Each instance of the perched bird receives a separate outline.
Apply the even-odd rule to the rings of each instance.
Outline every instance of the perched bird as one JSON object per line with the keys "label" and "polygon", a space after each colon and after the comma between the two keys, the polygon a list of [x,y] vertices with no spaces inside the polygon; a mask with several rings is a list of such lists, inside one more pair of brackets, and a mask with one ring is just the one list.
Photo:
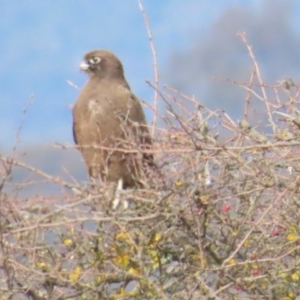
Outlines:
{"label": "perched bird", "polygon": [[151,164],[153,158],[152,155],[143,153],[143,149],[149,149],[151,144],[151,140],[142,107],[137,97],[132,93],[124,75],[123,67],[120,61],[114,54],[109,51],[103,50],[95,50],[86,54],[80,68],[89,75],[89,79],[83,88],[73,108],[73,134],[74,140],[82,154],[91,178],[99,178],[103,181],[121,182],[123,188],[139,186],[139,178],[146,165]]}

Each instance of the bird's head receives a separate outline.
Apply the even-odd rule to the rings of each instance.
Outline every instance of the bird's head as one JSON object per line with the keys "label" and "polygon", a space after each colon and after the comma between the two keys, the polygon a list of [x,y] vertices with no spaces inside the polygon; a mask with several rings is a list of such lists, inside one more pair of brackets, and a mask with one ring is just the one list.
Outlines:
{"label": "bird's head", "polygon": [[88,73],[91,77],[95,76],[99,78],[124,78],[124,74],[123,67],[120,61],[112,52],[105,50],[95,50],[86,54],[83,61],[80,65],[80,69]]}

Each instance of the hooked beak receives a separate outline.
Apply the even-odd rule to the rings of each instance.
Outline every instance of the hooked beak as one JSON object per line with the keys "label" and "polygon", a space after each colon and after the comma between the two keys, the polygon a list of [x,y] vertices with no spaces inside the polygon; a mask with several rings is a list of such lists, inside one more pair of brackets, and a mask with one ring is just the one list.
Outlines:
{"label": "hooked beak", "polygon": [[80,65],[80,70],[85,71],[89,69],[89,64],[85,63],[87,62],[82,62]]}

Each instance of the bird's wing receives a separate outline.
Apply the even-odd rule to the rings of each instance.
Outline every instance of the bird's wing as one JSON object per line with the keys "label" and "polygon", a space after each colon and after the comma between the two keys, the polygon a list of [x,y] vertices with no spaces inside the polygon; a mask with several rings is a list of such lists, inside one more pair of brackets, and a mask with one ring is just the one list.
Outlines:
{"label": "bird's wing", "polygon": [[140,139],[143,144],[150,144],[152,143],[149,131],[147,125],[145,115],[140,102],[138,98],[132,93],[131,94],[131,98],[134,102],[132,109],[134,116],[138,116],[138,119],[135,119],[135,121],[133,117],[133,121],[134,121],[138,122],[141,126],[140,125],[141,134]]}
{"label": "bird's wing", "polygon": [[[137,132],[139,141],[144,149],[145,150],[150,150],[152,146],[152,141],[149,130],[147,126],[145,115],[140,101],[139,100],[132,92],[131,95],[131,99],[133,102],[131,109],[132,121],[138,122],[140,124],[139,128]],[[149,154],[145,153],[144,152],[143,157],[145,160],[149,165],[153,165],[154,161],[153,154]]]}

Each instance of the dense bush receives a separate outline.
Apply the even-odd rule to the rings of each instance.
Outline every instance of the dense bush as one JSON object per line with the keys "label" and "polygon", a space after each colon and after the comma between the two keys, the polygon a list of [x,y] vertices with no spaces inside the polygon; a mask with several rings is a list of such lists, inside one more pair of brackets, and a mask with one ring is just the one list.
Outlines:
{"label": "dense bush", "polygon": [[[236,123],[224,111],[211,111],[196,101],[169,88],[158,91],[159,101],[165,105],[166,111],[161,129],[155,128],[154,146],[153,150],[158,168],[150,170],[143,178],[145,188],[133,190],[118,190],[115,185],[106,183],[83,184],[48,175],[23,163],[14,157],[1,156],[0,241],[0,299],[223,299],[295,299],[300,293],[299,253],[300,249],[299,220],[300,194],[299,133],[300,121],[298,108],[299,98],[299,88],[290,81],[283,81],[273,86],[268,86],[262,82],[257,64],[254,59],[254,72],[249,83],[236,83],[232,88],[244,88],[246,92],[244,115]],[[62,191],[59,196],[47,197],[40,195],[20,200],[7,190],[20,189],[30,183],[13,181],[11,175],[17,166],[28,170],[48,182],[60,186]],[[117,209],[112,209],[112,202],[117,199],[121,200]],[[139,152],[138,147],[133,147],[132,152]],[[124,203],[128,203],[128,208],[124,208]]]}

